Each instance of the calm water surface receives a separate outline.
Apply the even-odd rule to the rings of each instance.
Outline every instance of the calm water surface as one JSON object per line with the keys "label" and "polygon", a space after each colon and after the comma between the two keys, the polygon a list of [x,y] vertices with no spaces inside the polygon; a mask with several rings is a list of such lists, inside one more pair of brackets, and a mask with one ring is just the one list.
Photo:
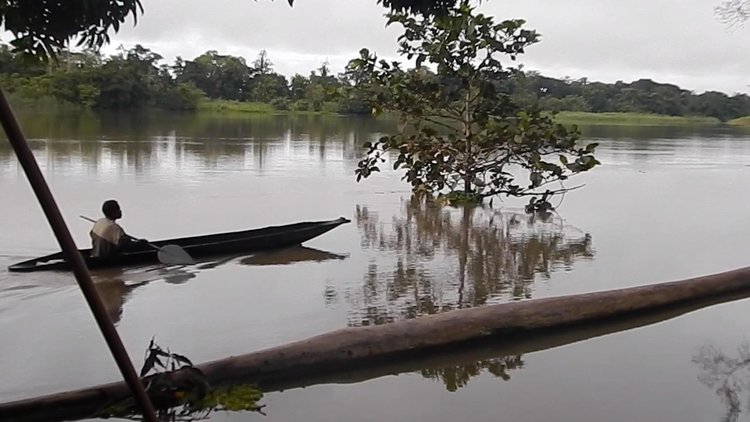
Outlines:
{"label": "calm water surface", "polygon": [[[750,135],[719,130],[595,128],[584,133],[599,142],[602,167],[577,179],[587,186],[568,195],[559,210],[562,219],[535,222],[519,212],[521,204],[509,200],[492,209],[437,209],[411,200],[397,173],[385,173],[358,185],[352,176],[363,142],[391,129],[389,122],[326,117],[94,116],[27,115],[22,121],[34,150],[79,246],[87,245],[90,225],[77,216],[97,216],[101,201],[116,197],[124,208],[123,225],[129,233],[151,240],[345,216],[353,221],[307,243],[304,249],[242,257],[175,270],[157,266],[94,273],[95,281],[137,367],[150,338],[198,363],[282,344],[346,326],[377,324],[465,307],[634,286],[718,272],[750,265]],[[214,412],[213,421],[384,421],[397,420],[628,421],[749,420],[746,399],[750,373],[745,367],[732,368],[732,359],[747,360],[750,300],[738,300],[647,325],[578,333],[534,343],[477,350],[311,386],[267,393],[262,400],[266,414]],[[8,264],[55,251],[56,243],[8,144],[0,141],[0,401],[10,401],[118,380],[117,370],[72,277],[66,273],[10,274]],[[734,396],[716,392],[726,384],[739,395]]]}

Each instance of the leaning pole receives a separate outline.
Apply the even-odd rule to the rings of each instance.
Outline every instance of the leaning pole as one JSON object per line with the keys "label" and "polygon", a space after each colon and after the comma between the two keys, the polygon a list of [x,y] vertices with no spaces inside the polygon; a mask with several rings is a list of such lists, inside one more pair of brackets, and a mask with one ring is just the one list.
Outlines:
{"label": "leaning pole", "polygon": [[[211,385],[257,384],[266,391],[285,389],[326,382],[354,382],[383,375],[438,366],[453,359],[481,359],[507,352],[515,353],[539,350],[652,323],[675,317],[708,306],[750,296],[750,267],[684,280],[599,292],[530,300],[459,310],[376,326],[344,328],[288,344],[243,355],[230,357],[197,365]],[[51,420],[68,420],[94,414],[99,409],[128,397],[129,391],[124,383],[119,382],[73,391],[0,404],[0,420],[20,421]]]}

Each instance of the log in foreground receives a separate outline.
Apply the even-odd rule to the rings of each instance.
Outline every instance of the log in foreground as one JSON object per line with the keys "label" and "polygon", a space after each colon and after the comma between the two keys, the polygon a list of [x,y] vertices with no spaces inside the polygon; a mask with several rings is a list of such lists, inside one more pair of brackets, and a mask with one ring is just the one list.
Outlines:
{"label": "log in foreground", "polygon": [[[385,325],[342,329],[285,345],[197,365],[213,386],[237,383],[250,383],[259,385],[266,391],[291,388],[325,382],[354,382],[379,376],[425,368],[455,365],[455,360],[473,360],[513,353],[522,353],[549,348],[664,320],[711,305],[750,296],[750,267],[723,273],[679,281],[593,293],[532,300],[458,310]],[[80,390],[0,404],[0,420],[32,421],[37,420],[67,420],[95,415],[98,410],[129,395],[126,385],[120,382]]]}

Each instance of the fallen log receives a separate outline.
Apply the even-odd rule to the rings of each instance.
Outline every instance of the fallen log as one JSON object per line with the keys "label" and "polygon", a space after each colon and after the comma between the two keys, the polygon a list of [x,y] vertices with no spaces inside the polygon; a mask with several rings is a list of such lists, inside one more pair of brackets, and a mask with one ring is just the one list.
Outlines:
{"label": "fallen log", "polygon": [[[197,365],[212,386],[232,384],[257,384],[265,391],[285,389],[326,382],[355,382],[383,375],[416,370],[431,366],[454,366],[457,360],[477,361],[483,358],[530,352],[653,323],[678,316],[708,306],[750,296],[750,267],[686,280],[600,292],[524,301],[459,310],[384,325],[342,329],[285,345]],[[118,382],[85,389],[0,404],[0,421],[67,420],[92,416],[104,407],[128,397],[129,391],[124,383]]]}

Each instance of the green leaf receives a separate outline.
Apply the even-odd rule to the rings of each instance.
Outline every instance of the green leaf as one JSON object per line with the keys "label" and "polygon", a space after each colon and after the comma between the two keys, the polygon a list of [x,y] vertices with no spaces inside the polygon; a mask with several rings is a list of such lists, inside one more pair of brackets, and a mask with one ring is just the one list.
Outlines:
{"label": "green leaf", "polygon": [[143,367],[142,367],[140,376],[142,377],[152,370],[155,366],[164,367],[164,365],[156,353],[151,353],[145,361]]}
{"label": "green leaf", "polygon": [[530,180],[532,184],[533,187],[537,187],[540,186],[543,180],[541,173],[537,172],[532,172],[530,175]]}
{"label": "green leaf", "polygon": [[173,352],[170,356],[178,362],[191,366],[193,366],[192,362],[186,357],[182,355],[174,353]]}

